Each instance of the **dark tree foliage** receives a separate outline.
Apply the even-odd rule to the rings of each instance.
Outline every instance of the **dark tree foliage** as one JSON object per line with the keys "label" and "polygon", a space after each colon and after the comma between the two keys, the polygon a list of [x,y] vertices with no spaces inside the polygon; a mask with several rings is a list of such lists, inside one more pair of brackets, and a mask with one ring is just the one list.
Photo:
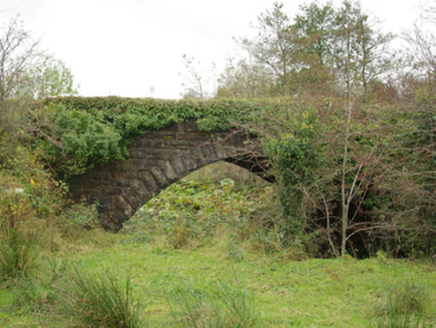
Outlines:
{"label": "dark tree foliage", "polygon": [[[239,45],[247,52],[247,58],[237,63],[232,62],[221,75],[218,96],[239,96],[244,89],[243,96],[295,96],[302,93],[331,95],[346,92],[349,83],[353,83],[356,91],[363,95],[368,93],[370,84],[378,80],[388,68],[388,59],[385,55],[387,46],[392,37],[374,28],[374,24],[362,10],[359,4],[345,1],[340,8],[336,8],[329,2],[324,5],[314,2],[300,7],[300,13],[292,20],[285,14],[283,4],[275,3],[272,8],[259,16],[256,27],[257,33],[255,37],[238,39]],[[352,81],[344,78],[345,60],[349,62],[352,73]],[[254,79],[267,82],[255,84]],[[254,86],[262,90],[257,90]]]}
{"label": "dark tree foliage", "polygon": [[[239,39],[239,43],[248,54],[244,60],[231,62],[221,76],[218,97],[266,97],[291,96],[287,106],[267,109],[250,126],[263,136],[264,147],[272,163],[283,207],[282,228],[283,242],[290,245],[303,243],[308,251],[317,256],[338,256],[349,253],[357,257],[373,256],[380,249],[396,256],[416,255],[435,251],[431,241],[436,237],[435,184],[436,186],[434,140],[436,123],[434,88],[434,37],[419,24],[406,36],[411,46],[398,65],[394,65],[396,60],[389,48],[392,35],[380,33],[375,20],[365,13],[358,2],[345,1],[337,8],[330,2],[323,4],[315,1],[300,7],[300,12],[292,19],[285,13],[283,5],[278,3],[257,18],[256,37]],[[432,19],[435,10],[430,7],[426,12],[427,23],[435,23]]]}

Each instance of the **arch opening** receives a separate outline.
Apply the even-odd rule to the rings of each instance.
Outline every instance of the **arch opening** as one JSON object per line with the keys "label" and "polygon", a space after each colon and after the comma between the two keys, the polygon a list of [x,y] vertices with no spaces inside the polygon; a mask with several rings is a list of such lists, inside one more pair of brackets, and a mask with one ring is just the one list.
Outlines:
{"label": "arch opening", "polygon": [[[135,190],[131,189],[123,198],[119,204],[122,206],[121,210],[126,207],[132,209],[125,212],[120,212],[114,214],[123,215],[122,223],[115,229],[111,229],[117,231],[121,229],[124,223],[130,220],[135,214],[138,211],[151,200],[159,195],[163,191],[172,185],[184,179],[191,179],[196,176],[205,178],[209,176],[213,180],[229,178],[233,180],[250,180],[255,183],[260,184],[261,182],[268,183],[274,182],[274,178],[267,169],[267,166],[263,167],[257,162],[247,156],[242,156],[239,158],[225,158],[191,170],[188,170],[177,176],[170,179],[161,178],[162,184],[150,194],[143,192],[143,186],[139,180],[134,181],[131,188],[138,188]],[[152,175],[158,177],[162,174],[161,170],[154,169]],[[134,196],[129,198],[129,194]]]}
{"label": "arch opening", "polygon": [[[142,230],[142,236],[151,234],[148,230],[153,231],[157,229],[163,234],[163,226],[169,224],[175,227],[183,221],[185,226],[190,219],[186,214],[188,208],[193,217],[192,222],[196,221],[197,212],[205,209],[209,212],[211,198],[220,197],[227,199],[222,212],[228,211],[228,201],[235,201],[246,196],[248,190],[254,194],[260,190],[273,190],[271,183],[262,176],[230,161],[232,159],[226,159],[202,167],[177,180],[146,201],[131,217],[123,222],[122,233],[135,232],[136,229]],[[215,211],[221,212],[221,202],[215,198]],[[238,207],[249,207],[248,202],[243,204],[244,200],[239,200]],[[223,212],[216,215],[222,216]]]}
{"label": "arch opening", "polygon": [[175,123],[160,130],[152,131],[133,141],[128,149],[129,153],[126,159],[122,161],[114,161],[88,171],[70,186],[75,199],[81,199],[86,198],[89,203],[97,203],[100,221],[105,229],[115,231],[121,229],[123,222],[127,220],[150,199],[154,197],[162,190],[189,174],[215,162],[223,161],[234,164],[252,172],[267,181],[271,182],[275,180],[269,172],[268,161],[261,153],[255,139],[243,130],[229,131],[216,130],[209,132],[200,131],[195,121],[187,121],[182,123]]}

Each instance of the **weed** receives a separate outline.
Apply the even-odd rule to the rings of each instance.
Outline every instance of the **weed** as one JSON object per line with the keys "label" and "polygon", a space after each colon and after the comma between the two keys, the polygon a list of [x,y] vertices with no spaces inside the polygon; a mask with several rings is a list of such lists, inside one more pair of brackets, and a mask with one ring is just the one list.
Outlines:
{"label": "weed", "polygon": [[134,299],[131,288],[130,279],[126,280],[125,286],[121,287],[117,279],[107,273],[94,276],[87,272],[81,271],[75,266],[68,279],[64,279],[58,288],[60,305],[64,307],[68,316],[76,320],[79,320],[81,324],[97,327],[109,327],[126,328],[143,327],[143,323],[139,312],[141,304],[140,299]]}
{"label": "weed", "polygon": [[388,284],[384,287],[384,292],[383,303],[376,305],[376,314],[380,317],[376,319],[377,328],[379,325],[390,327],[421,327],[420,321],[422,316],[427,299],[427,292],[425,286],[412,280],[403,280],[399,281],[395,281]]}
{"label": "weed", "polygon": [[172,185],[161,193],[159,197],[155,197],[141,209],[137,213],[130,221],[125,223],[122,232],[127,233],[134,231],[139,235],[138,229],[144,231],[140,239],[150,241],[158,235],[166,236],[167,245],[177,249],[184,248],[195,248],[219,242],[221,236],[219,231],[227,231],[234,236],[235,248],[241,247],[235,245],[252,239],[260,245],[259,249],[269,251],[276,248],[276,235],[264,239],[258,237],[265,235],[266,227],[269,223],[262,213],[271,206],[271,201],[263,196],[272,193],[271,187],[267,185],[260,186],[242,191],[238,190],[234,180],[227,178],[215,182],[209,179],[198,181],[193,180],[188,177]]}
{"label": "weed", "polygon": [[381,328],[416,328],[427,327],[422,321],[420,317],[421,316],[414,316],[401,315],[393,317],[378,318],[372,326],[372,327]]}
{"label": "weed", "polygon": [[38,246],[39,240],[34,234],[25,234],[18,230],[12,228],[8,228],[3,230],[0,236],[0,282],[21,277],[30,277],[36,267],[36,262],[38,255]]}
{"label": "weed", "polygon": [[13,294],[14,300],[12,306],[13,309],[25,310],[32,313],[50,313],[57,299],[57,295],[53,287],[49,281],[44,281],[34,278],[29,278],[27,279],[23,279],[17,282],[16,286],[13,290]]}
{"label": "weed", "polygon": [[91,206],[83,201],[78,203],[72,204],[67,208],[63,214],[63,233],[67,235],[72,234],[76,231],[80,231],[80,227],[82,229],[89,230],[97,228],[101,226],[98,220],[97,210],[95,206]]}
{"label": "weed", "polygon": [[199,289],[194,287],[190,284],[185,282],[184,286],[175,288],[171,293],[169,298],[172,314],[175,320],[175,324],[180,327],[250,327],[254,326],[257,320],[253,299],[249,296],[245,290],[238,288],[234,288],[224,283],[220,282],[211,285],[207,288]]}
{"label": "weed", "polygon": [[48,266],[44,272],[36,277],[17,279],[14,285],[12,292],[14,299],[12,306],[12,309],[16,309],[25,310],[31,313],[48,314],[53,312],[55,304],[57,303],[57,293],[54,285],[62,278],[66,271],[66,261],[59,262],[48,259]]}

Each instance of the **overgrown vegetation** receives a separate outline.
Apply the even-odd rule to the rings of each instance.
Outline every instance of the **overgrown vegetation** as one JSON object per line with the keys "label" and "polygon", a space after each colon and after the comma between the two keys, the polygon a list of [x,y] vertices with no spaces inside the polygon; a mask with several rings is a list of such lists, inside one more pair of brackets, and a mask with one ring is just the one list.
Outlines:
{"label": "overgrown vegetation", "polygon": [[[435,325],[435,280],[433,259],[435,254],[435,117],[433,41],[418,25],[407,37],[411,58],[401,69],[386,49],[391,36],[374,29],[358,3],[345,2],[339,7],[315,2],[301,7],[301,12],[291,21],[278,3],[259,17],[257,38],[241,38],[239,43],[249,56],[223,72],[217,99],[172,101],[149,99],[59,97],[39,100],[47,95],[75,95],[71,74],[64,64],[42,54],[16,20],[0,36],[0,51],[16,46],[20,51],[2,57],[0,83],[0,310],[1,325],[136,327],[149,326],[215,327],[328,326],[426,327]],[[256,137],[271,165],[275,184],[240,178],[233,168],[217,167],[224,172],[213,178],[210,170],[175,183],[143,207],[116,236],[100,230],[95,210],[81,203],[73,205],[68,199],[68,180],[96,166],[126,156],[130,141],[148,131],[191,119],[196,121],[201,130],[213,133],[214,129],[244,129]],[[431,23],[435,8],[430,8],[425,19]],[[395,81],[383,74],[389,70],[396,73]]]}
{"label": "overgrown vegetation", "polygon": [[293,97],[287,106],[265,107],[256,120],[246,124],[260,135],[271,160],[279,184],[288,240],[305,239],[307,248],[315,248],[318,255],[339,256],[348,253],[359,258],[374,255],[380,248],[399,256],[415,256],[431,252],[434,235],[434,194],[435,190],[434,143],[434,125],[435,103],[430,95],[434,85],[433,35],[428,27],[434,25],[434,7],[429,7],[422,21],[406,37],[409,48],[400,61],[388,46],[393,35],[382,33],[357,2],[343,1],[341,5],[314,2],[300,6],[300,12],[293,18],[288,17],[282,4],[276,3],[258,17],[255,36],[236,39],[246,56],[239,61],[232,59],[221,76],[218,97]]}
{"label": "overgrown vegetation", "polygon": [[[325,326],[348,327],[352,326],[363,327],[371,326],[386,327],[387,322],[406,322],[413,327],[430,327],[434,325],[434,283],[435,279],[433,263],[413,262],[391,259],[370,259],[357,261],[350,258],[331,260],[309,259],[302,261],[291,261],[278,256],[265,255],[253,250],[245,250],[245,259],[237,261],[231,260],[226,254],[226,248],[220,245],[199,248],[195,250],[170,248],[155,242],[124,242],[131,236],[119,235],[104,245],[90,242],[81,242],[81,248],[72,249],[56,255],[57,259],[42,260],[43,267],[39,274],[27,280],[18,280],[7,289],[1,288],[0,323],[5,326],[23,325],[46,326],[64,326],[84,324],[82,315],[90,314],[95,319],[94,326],[99,322],[96,314],[104,312],[106,303],[94,301],[95,295],[85,299],[78,292],[71,274],[75,275],[73,267],[83,276],[84,289],[111,299],[112,291],[101,287],[100,275],[108,283],[105,272],[113,278],[119,289],[112,292],[121,296],[120,305],[125,304],[125,283],[129,278],[131,291],[129,298],[130,302],[142,301],[138,311],[144,326],[157,327],[191,327],[196,324],[214,327],[228,323],[248,327]],[[79,314],[67,310],[71,306],[69,298],[75,295],[89,308]],[[59,288],[70,293],[68,297],[59,292]],[[62,268],[65,261],[70,262],[69,269]]]}
{"label": "overgrown vegetation", "polygon": [[[260,103],[238,100],[204,101],[189,100],[177,101],[146,99],[125,99],[113,97],[105,98],[79,98],[72,97],[45,100],[42,104],[37,105],[38,109],[32,109],[29,114],[35,133],[31,142],[45,151],[45,160],[49,163],[59,176],[66,179],[73,175],[82,174],[85,170],[109,161],[123,159],[127,152],[127,147],[133,138],[153,129],[159,129],[170,124],[181,122],[188,119],[195,119],[200,129],[210,131],[217,128],[224,129],[234,128],[237,123],[261,106]],[[39,116],[43,117],[42,121]]]}
{"label": "overgrown vegetation", "polygon": [[[192,178],[185,179],[171,186],[144,206],[132,219],[125,223],[124,227],[119,233],[135,234],[133,241],[153,242],[160,241],[163,237],[165,245],[175,248],[189,248],[193,249],[226,241],[228,245],[229,256],[237,259],[243,257],[242,251],[238,251],[244,243],[249,243],[251,247],[255,248],[264,253],[271,253],[282,249],[278,226],[279,222],[275,222],[276,218],[280,213],[273,188],[270,184],[257,179],[248,184],[235,183],[233,179],[229,177],[220,180],[205,178],[200,181]],[[230,173],[234,168],[224,166],[220,168],[236,179],[235,174]]]}

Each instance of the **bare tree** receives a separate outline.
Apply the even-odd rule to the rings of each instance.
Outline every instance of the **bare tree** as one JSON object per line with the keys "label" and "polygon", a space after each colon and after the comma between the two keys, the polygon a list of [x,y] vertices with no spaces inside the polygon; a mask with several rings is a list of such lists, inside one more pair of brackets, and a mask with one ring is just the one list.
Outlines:
{"label": "bare tree", "polygon": [[31,66],[36,57],[42,54],[39,49],[39,42],[32,39],[30,32],[25,30],[21,21],[17,18],[15,18],[7,25],[2,28],[0,38],[0,103],[3,103],[6,98],[10,97],[19,84],[27,83],[22,78]]}
{"label": "bare tree", "polygon": [[69,68],[62,62],[56,59],[45,51],[41,50],[39,41],[33,39],[30,32],[25,29],[21,20],[20,21],[18,16],[0,28],[0,144],[5,143],[15,137],[13,131],[18,134],[18,122],[22,117],[21,112],[24,106],[17,100],[23,98],[32,99],[43,98],[48,96],[77,94],[77,90],[73,82],[73,76]]}
{"label": "bare tree", "polygon": [[185,67],[185,74],[180,73],[184,80],[182,85],[185,89],[184,93],[182,94],[183,98],[198,99],[206,99],[211,97],[215,95],[216,91],[214,87],[211,88],[210,84],[213,83],[212,79],[214,74],[213,73],[216,65],[212,64],[212,74],[206,70],[202,68],[202,64],[193,57],[189,57],[185,54],[182,59]]}

